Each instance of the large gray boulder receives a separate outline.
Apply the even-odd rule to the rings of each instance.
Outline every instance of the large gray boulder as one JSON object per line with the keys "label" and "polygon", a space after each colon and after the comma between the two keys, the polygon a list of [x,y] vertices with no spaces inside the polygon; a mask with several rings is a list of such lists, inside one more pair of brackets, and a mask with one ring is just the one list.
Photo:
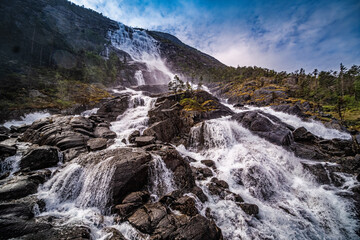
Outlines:
{"label": "large gray boulder", "polygon": [[287,146],[291,144],[292,140],[292,134],[291,130],[294,130],[294,128],[282,122],[276,117],[261,111],[246,111],[233,115],[232,119],[237,121],[242,124],[246,128],[247,128],[252,132],[257,135],[264,138],[269,141],[273,143],[278,145]]}
{"label": "large gray boulder", "polygon": [[39,146],[41,147],[32,148],[27,151],[24,156],[20,161],[19,165],[21,169],[23,169],[27,168],[31,170],[36,170],[51,167],[53,167],[57,165],[59,161],[59,155],[58,148],[49,146]]}

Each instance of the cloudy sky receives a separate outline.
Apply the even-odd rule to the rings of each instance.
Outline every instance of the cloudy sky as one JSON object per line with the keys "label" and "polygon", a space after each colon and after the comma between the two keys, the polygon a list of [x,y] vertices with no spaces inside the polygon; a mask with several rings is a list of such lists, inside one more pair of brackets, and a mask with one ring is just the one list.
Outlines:
{"label": "cloudy sky", "polygon": [[341,61],[345,66],[360,65],[360,0],[284,0],[246,0],[193,0],[189,1],[167,0],[70,0],[75,3],[100,12],[104,15],[130,26],[167,32],[176,36],[185,43],[211,55],[228,65],[235,66],[259,66],[277,70],[293,71],[302,67],[308,72],[316,68],[323,70],[338,69]]}

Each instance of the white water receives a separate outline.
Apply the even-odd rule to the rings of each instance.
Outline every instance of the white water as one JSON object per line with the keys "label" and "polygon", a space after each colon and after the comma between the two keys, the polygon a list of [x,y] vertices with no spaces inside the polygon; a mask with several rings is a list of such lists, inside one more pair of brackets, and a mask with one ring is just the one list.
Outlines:
{"label": "white water", "polygon": [[304,170],[301,164],[301,160],[279,146],[272,144],[261,138],[256,136],[236,122],[224,116],[224,118],[206,121],[204,128],[204,147],[199,146],[201,125],[193,127],[191,131],[191,146],[188,150],[183,146],[177,147],[178,151],[197,160],[197,162],[191,164],[195,166],[201,165],[200,160],[205,159],[211,159],[215,161],[217,169],[216,177],[226,181],[229,185],[232,192],[240,194],[246,202],[258,205],[260,210],[258,218],[249,216],[234,202],[230,200],[222,200],[208,192],[206,185],[210,179],[197,182],[210,199],[202,207],[203,215],[206,207],[210,207],[217,224],[222,230],[225,239],[357,239],[354,230],[357,222],[352,218],[351,204],[342,198],[336,195],[336,191],[345,191],[343,190],[328,190],[315,182],[311,174]]}
{"label": "white water", "polygon": [[[116,31],[109,31],[108,36],[113,46],[129,54],[134,61],[143,63],[147,66],[147,71],[151,74],[156,81],[157,84],[164,84],[169,82],[175,75],[168,69],[160,55],[158,43],[154,38],[147,34],[145,30],[140,30],[131,28],[119,23],[119,29]],[[135,77],[138,81],[139,86],[140,85],[136,75],[139,72],[135,72]],[[159,71],[162,76],[159,76]],[[145,85],[145,80],[143,82]]]}
{"label": "white water", "polygon": [[273,110],[271,107],[261,107],[249,106],[245,106],[246,109],[240,109],[236,108],[229,104],[224,104],[237,113],[240,112],[255,110],[259,110],[268,113],[277,117],[283,122],[292,126],[296,128],[304,127],[310,132],[317,136],[321,137],[325,139],[332,139],[336,138],[343,139],[351,139],[351,134],[344,132],[338,130],[325,127],[322,122],[314,120],[303,121],[302,119],[294,115],[289,114],[282,112]]}
{"label": "white water", "polygon": [[47,112],[36,112],[34,113],[26,114],[25,116],[21,117],[21,120],[14,120],[8,121],[3,124],[4,127],[9,128],[12,126],[20,126],[25,124],[26,125],[32,124],[35,121],[49,116],[51,115]]}
{"label": "white water", "polygon": [[141,70],[139,70],[135,72],[135,76],[134,76],[137,81],[137,85],[145,85],[145,81]]}
{"label": "white water", "polygon": [[166,166],[162,158],[158,155],[152,154],[153,162],[151,166],[150,167],[150,189],[151,197],[152,197],[154,201],[156,201],[161,197],[177,189],[173,180],[173,174]]}

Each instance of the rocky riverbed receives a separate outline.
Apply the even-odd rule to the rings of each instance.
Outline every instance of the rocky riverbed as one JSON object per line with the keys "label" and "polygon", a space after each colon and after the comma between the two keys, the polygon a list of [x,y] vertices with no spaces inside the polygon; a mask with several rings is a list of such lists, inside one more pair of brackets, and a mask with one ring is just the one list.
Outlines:
{"label": "rocky riverbed", "polygon": [[[339,132],[340,138],[331,138],[327,135],[317,135],[303,126],[294,126],[281,115],[270,114],[269,110],[237,108],[223,103],[206,91],[189,92],[176,94],[165,93],[157,95],[126,89],[117,92],[117,96],[102,103],[98,110],[81,115],[52,115],[27,125],[1,129],[0,158],[1,163],[0,190],[0,239],[184,239],[356,239],[359,235],[360,194],[358,181],[360,172],[359,137]],[[188,111],[179,103],[182,98],[196,98],[201,103],[212,101],[212,106],[206,111]]]}

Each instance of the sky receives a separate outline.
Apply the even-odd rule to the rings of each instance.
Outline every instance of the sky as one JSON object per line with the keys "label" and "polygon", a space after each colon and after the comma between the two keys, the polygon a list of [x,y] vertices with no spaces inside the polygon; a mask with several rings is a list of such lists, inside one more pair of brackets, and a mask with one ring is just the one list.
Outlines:
{"label": "sky", "polygon": [[215,57],[226,65],[235,66],[255,66],[290,72],[303,68],[308,72],[312,72],[316,68],[320,70],[338,70],[340,62],[349,67],[355,64],[360,66],[360,0],[312,0],[277,0],[193,0],[189,1],[177,0],[69,0],[79,5],[95,10],[112,19],[133,27],[166,32],[174,35],[187,44]]}

